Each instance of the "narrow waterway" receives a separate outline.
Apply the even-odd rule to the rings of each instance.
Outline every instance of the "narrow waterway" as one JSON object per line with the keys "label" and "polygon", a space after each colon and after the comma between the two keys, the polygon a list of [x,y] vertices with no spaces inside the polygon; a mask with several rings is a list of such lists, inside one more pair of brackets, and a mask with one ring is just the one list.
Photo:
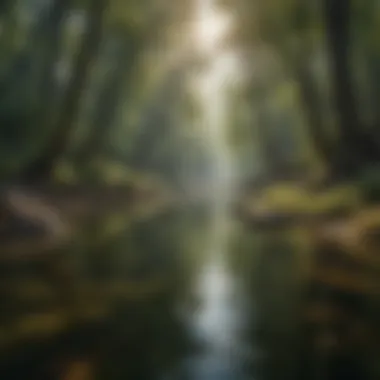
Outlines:
{"label": "narrow waterway", "polygon": [[233,230],[230,211],[235,194],[234,163],[234,156],[229,143],[229,110],[231,90],[239,71],[237,54],[233,51],[217,47],[225,35],[232,21],[229,17],[219,10],[214,0],[199,1],[196,7],[195,24],[199,35],[200,49],[199,53],[205,62],[203,71],[198,74],[195,90],[201,107],[198,130],[208,149],[211,172],[206,187],[210,210],[210,217],[203,245],[203,259],[193,282],[191,290],[197,306],[187,312],[187,324],[190,331],[200,349],[195,355],[187,360],[186,372],[190,378],[202,380],[237,380],[249,378],[244,366],[251,360],[251,349],[245,339],[244,333],[249,319],[248,304],[242,281],[234,276],[228,263],[228,258]]}

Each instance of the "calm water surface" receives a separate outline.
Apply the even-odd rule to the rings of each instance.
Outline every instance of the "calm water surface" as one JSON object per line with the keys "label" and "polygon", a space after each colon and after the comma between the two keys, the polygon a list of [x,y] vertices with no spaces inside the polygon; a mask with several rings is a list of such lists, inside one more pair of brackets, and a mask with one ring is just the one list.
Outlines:
{"label": "calm water surface", "polygon": [[[109,367],[119,368],[120,379],[127,375],[143,379],[160,379],[239,380],[263,378],[269,358],[265,345],[260,343],[260,315],[256,308],[271,308],[264,303],[267,295],[260,297],[260,277],[257,273],[265,274],[267,263],[262,258],[263,246],[259,244],[260,238],[229,221],[229,239],[221,238],[215,231],[212,220],[204,210],[190,211],[140,225],[131,235],[139,249],[139,256],[148,258],[153,254],[156,262],[162,264],[162,269],[168,272],[167,279],[172,285],[167,291],[153,297],[141,300],[133,305],[121,302],[119,311],[115,316],[117,323],[114,327],[120,346],[111,350]],[[281,314],[267,321],[267,329],[276,330],[275,325],[280,329]],[[280,287],[279,297],[285,296],[286,288],[284,283]],[[277,275],[269,273],[263,277],[268,285],[269,277]],[[106,376],[111,379],[110,369]],[[281,266],[286,271],[284,261]],[[279,290],[273,289],[272,294]]]}

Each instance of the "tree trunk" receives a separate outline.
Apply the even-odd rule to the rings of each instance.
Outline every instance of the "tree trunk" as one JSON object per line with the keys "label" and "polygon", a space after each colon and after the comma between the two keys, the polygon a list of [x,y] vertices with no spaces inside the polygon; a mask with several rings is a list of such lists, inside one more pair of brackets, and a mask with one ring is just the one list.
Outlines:
{"label": "tree trunk", "polygon": [[55,78],[56,68],[58,62],[62,51],[63,33],[63,28],[66,14],[70,6],[70,0],[55,0],[51,7],[47,11],[46,20],[42,21],[43,25],[42,26],[43,33],[48,33],[48,35],[43,37],[43,60],[38,74],[39,84],[38,93],[40,94],[41,102],[41,106],[44,107],[42,124],[45,124],[49,119],[56,100],[55,92],[56,86],[56,82]]}
{"label": "tree trunk", "polygon": [[325,0],[324,4],[328,50],[330,57],[330,65],[332,85],[341,136],[340,157],[341,158],[340,167],[341,171],[347,174],[355,173],[363,164],[369,161],[378,160],[380,156],[378,147],[367,131],[363,127],[360,123],[349,64],[350,24],[350,10],[351,1],[331,0]]}
{"label": "tree trunk", "polygon": [[102,35],[103,25],[103,14],[107,4],[106,0],[92,0],[88,12],[88,24],[74,67],[73,72],[63,99],[62,107],[53,133],[47,147],[37,159],[33,162],[24,170],[22,178],[28,181],[44,181],[50,179],[55,166],[66,150],[70,140],[78,113],[80,109],[81,101],[90,73],[90,69],[99,47]]}
{"label": "tree trunk", "polygon": [[1,9],[0,10],[1,34],[0,35],[0,52],[1,56],[0,67],[0,73],[1,77],[7,74],[7,71],[12,64],[12,59],[14,58],[15,48],[15,40],[19,26],[18,24],[19,22],[17,12],[17,7],[16,2],[10,1],[9,0],[0,5]]}
{"label": "tree trunk", "polygon": [[265,175],[265,177],[271,178],[271,179],[276,177],[279,171],[279,164],[280,160],[274,139],[273,133],[270,121],[268,121],[268,111],[264,108],[266,108],[265,102],[263,102],[257,111],[258,113],[258,119],[257,134],[256,136],[259,142],[260,150],[260,155],[264,165],[263,164]]}
{"label": "tree trunk", "polygon": [[335,143],[326,130],[318,92],[310,63],[311,54],[313,53],[313,42],[309,37],[309,29],[313,22],[313,6],[306,0],[298,0],[294,5],[293,17],[290,21],[292,32],[298,35],[298,45],[289,45],[287,36],[288,30],[285,30],[277,37],[281,39],[276,43],[283,58],[287,70],[291,76],[297,82],[300,95],[301,106],[304,111],[312,143],[318,153],[321,160],[333,166],[336,159],[335,148]]}
{"label": "tree trunk", "polygon": [[376,51],[369,53],[368,62],[368,70],[370,74],[371,82],[370,92],[371,98],[371,103],[373,110],[374,116],[374,120],[372,129],[373,129],[374,136],[377,140],[379,147],[380,145],[380,109],[379,105],[380,97],[380,54]]}
{"label": "tree trunk", "polygon": [[319,101],[317,92],[309,68],[306,63],[301,63],[295,69],[295,76],[298,83],[301,97],[301,101],[303,104],[308,124],[311,137],[314,145],[321,157],[326,162],[331,162],[334,158],[333,141],[327,136],[322,116],[322,112],[319,106]]}
{"label": "tree trunk", "polygon": [[130,41],[126,36],[120,36],[118,43],[117,52],[114,58],[113,70],[109,70],[109,75],[104,79],[94,105],[94,113],[92,118],[90,135],[82,147],[77,157],[78,164],[82,165],[90,160],[97,153],[102,149],[107,142],[111,129],[115,122],[115,118],[119,109],[125,90],[126,85],[131,76],[131,71],[133,70],[136,54],[136,50],[133,45],[134,41]]}

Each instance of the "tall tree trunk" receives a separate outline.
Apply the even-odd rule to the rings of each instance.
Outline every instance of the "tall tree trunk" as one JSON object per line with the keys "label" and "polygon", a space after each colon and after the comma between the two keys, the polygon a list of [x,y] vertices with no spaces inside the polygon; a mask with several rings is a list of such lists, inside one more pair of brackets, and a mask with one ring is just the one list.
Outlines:
{"label": "tall tree trunk", "polygon": [[103,81],[94,105],[94,112],[90,124],[91,129],[89,137],[82,147],[77,157],[77,163],[80,165],[90,161],[94,154],[98,154],[107,142],[111,129],[115,122],[115,118],[119,109],[125,90],[126,85],[131,76],[135,61],[136,55],[136,51],[134,41],[130,41],[126,36],[120,36],[118,42],[117,53],[115,54],[113,68]]}
{"label": "tall tree trunk", "polygon": [[98,51],[102,35],[103,25],[103,15],[107,4],[107,0],[91,0],[88,12],[88,24],[83,39],[66,92],[64,95],[62,106],[55,128],[47,147],[37,159],[33,162],[24,170],[22,178],[28,181],[42,181],[50,179],[54,168],[66,150],[70,140],[78,113],[80,109],[82,97],[89,77],[91,66]]}
{"label": "tall tree trunk", "polygon": [[257,132],[256,137],[258,139],[260,148],[260,154],[264,169],[265,177],[270,178],[274,178],[278,175],[279,163],[280,159],[278,153],[274,140],[273,131],[271,127],[271,123],[268,119],[268,112],[266,109],[265,100],[257,110],[258,114]]}
{"label": "tall tree trunk", "polygon": [[313,42],[310,38],[309,29],[313,22],[313,7],[308,0],[299,0],[294,3],[293,15],[290,22],[292,33],[296,33],[299,36],[297,45],[290,44],[289,46],[287,35],[290,31],[286,29],[276,38],[281,38],[276,44],[284,61],[287,70],[293,79],[297,82],[300,95],[300,101],[305,114],[309,132],[312,143],[318,154],[320,159],[326,163],[332,164],[335,160],[334,142],[328,134],[324,124],[324,120],[317,87],[315,81],[310,63],[314,48]]}
{"label": "tall tree trunk", "polygon": [[1,24],[0,43],[0,52],[1,56],[0,67],[0,73],[1,77],[7,74],[7,71],[11,65],[15,53],[14,49],[15,39],[19,25],[18,24],[19,21],[17,15],[17,5],[15,1],[11,1],[7,0],[9,1],[0,2],[0,20]]}
{"label": "tall tree trunk", "polygon": [[327,41],[330,58],[330,64],[332,85],[341,136],[341,141],[340,154],[341,158],[340,169],[348,174],[356,172],[364,162],[380,159],[379,150],[374,141],[361,124],[359,119],[357,105],[350,70],[349,57],[351,10],[351,1],[347,0],[343,1],[339,0],[325,0],[324,5]]}
{"label": "tall tree trunk", "polygon": [[324,125],[321,108],[319,106],[319,100],[315,84],[314,83],[310,69],[305,61],[295,67],[294,72],[300,91],[301,99],[309,127],[310,135],[313,143],[317,151],[325,162],[331,162],[334,155],[333,142],[327,135]]}
{"label": "tall tree trunk", "polygon": [[380,54],[376,51],[370,53],[368,59],[368,70],[370,74],[371,84],[370,90],[371,100],[371,104],[373,108],[374,115],[374,119],[373,128],[374,135],[380,146],[380,109],[379,105],[380,101]]}
{"label": "tall tree trunk", "polygon": [[38,90],[41,100],[41,106],[44,107],[43,118],[42,122],[44,125],[51,114],[51,111],[54,106],[56,99],[56,82],[55,77],[57,64],[60,58],[62,50],[64,21],[71,2],[70,0],[55,0],[49,9],[46,10],[47,14],[42,21],[42,29],[39,34],[42,32],[49,35],[43,37],[43,60],[38,73],[39,86]]}

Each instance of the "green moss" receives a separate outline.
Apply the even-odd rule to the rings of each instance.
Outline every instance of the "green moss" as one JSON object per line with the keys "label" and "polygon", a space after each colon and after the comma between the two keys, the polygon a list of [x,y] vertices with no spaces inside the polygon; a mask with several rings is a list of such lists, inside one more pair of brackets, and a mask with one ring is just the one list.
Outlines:
{"label": "green moss", "polygon": [[315,214],[326,213],[338,210],[355,209],[360,205],[361,201],[360,193],[355,186],[348,185],[335,187],[320,193],[314,193],[301,186],[291,185],[277,185],[266,189],[260,197],[252,199],[249,203],[253,211],[257,209],[262,212],[273,213],[300,213]]}

